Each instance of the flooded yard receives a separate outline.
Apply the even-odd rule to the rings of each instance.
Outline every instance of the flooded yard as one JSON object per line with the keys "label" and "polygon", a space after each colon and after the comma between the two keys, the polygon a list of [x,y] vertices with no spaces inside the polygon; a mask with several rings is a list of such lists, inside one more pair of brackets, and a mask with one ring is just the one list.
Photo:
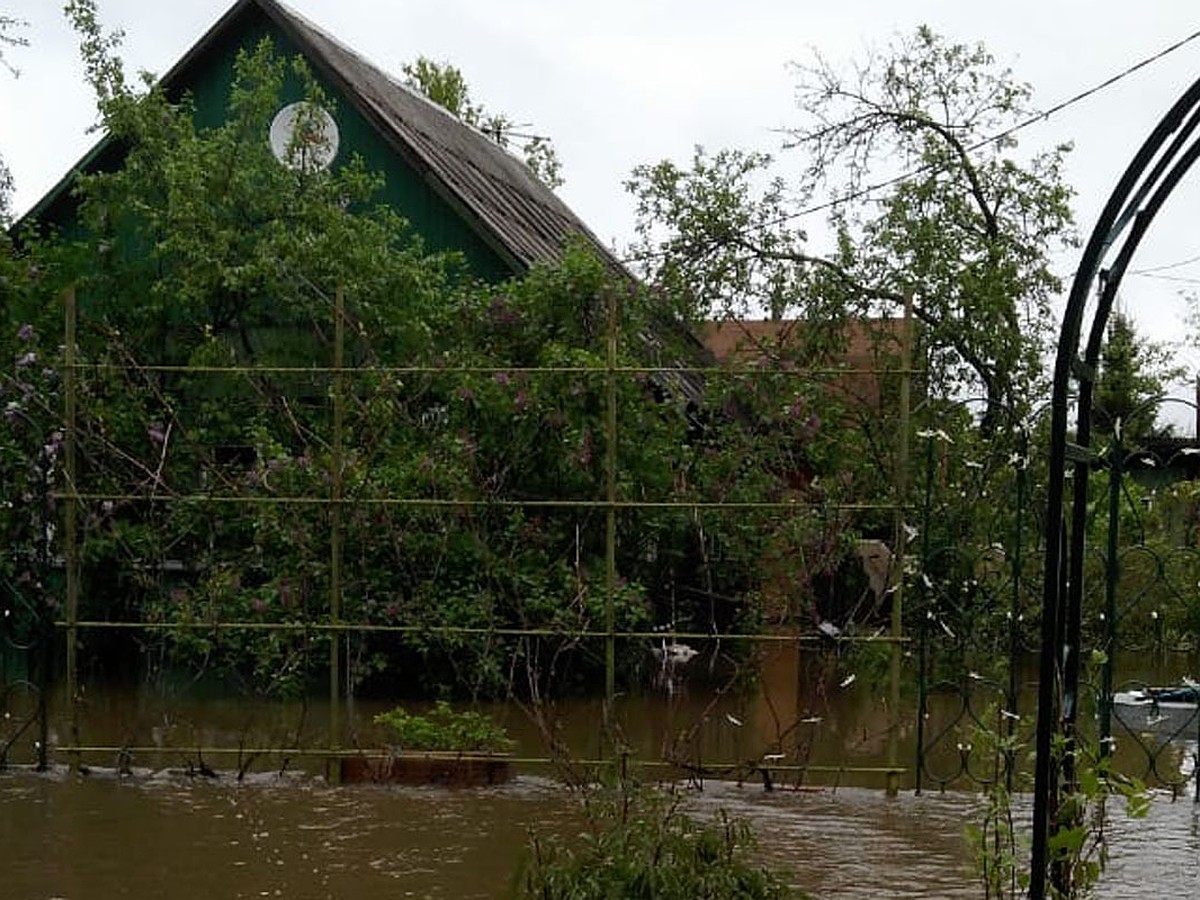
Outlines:
{"label": "flooded yard", "polygon": [[[55,751],[50,772],[33,772],[33,731],[19,736],[0,781],[0,898],[103,900],[122,897],[475,898],[503,897],[530,834],[574,836],[583,824],[578,797],[554,777],[554,767],[530,761],[545,754],[543,736],[516,704],[485,707],[516,738],[519,777],[500,787],[456,789],[330,784],[323,775],[329,707],[320,701],[276,703],[135,685],[90,685],[79,708],[80,738],[84,751],[87,776],[68,770],[69,754]],[[716,694],[699,680],[618,698],[614,711],[621,737],[644,762],[676,754],[707,772],[680,785],[688,811],[705,818],[724,810],[749,822],[758,836],[757,857],[784,872],[793,884],[815,898],[964,898],[980,896],[965,831],[982,816],[980,796],[965,789],[940,792],[927,778],[922,794],[914,794],[915,727],[910,713],[895,726],[895,752],[904,772],[900,796],[888,799],[882,789],[894,722],[874,685],[838,670],[814,684],[794,654],[764,659],[761,679],[750,689]],[[1099,894],[1104,899],[1200,896],[1200,808],[1190,800],[1195,781],[1185,781],[1178,800],[1160,791],[1146,820],[1129,820],[1115,803],[1109,829],[1111,860]],[[559,736],[577,759],[595,759],[606,754],[603,704],[592,698],[556,702]],[[1195,739],[1126,735],[1118,739],[1119,762],[1136,768],[1147,764],[1141,745],[1166,740],[1154,763],[1162,774],[1185,779],[1194,771]],[[342,709],[348,747],[378,748],[387,741],[372,720],[389,702],[357,699]],[[952,704],[935,697],[929,725],[947,733],[931,771],[953,771],[962,748]],[[779,768],[769,793],[755,764],[775,747],[821,768],[805,776]],[[62,748],[72,728],[62,696],[51,696],[49,742]],[[651,767],[645,778],[680,778],[679,771]],[[1028,797],[1016,802],[1018,821],[1028,821]],[[292,754],[256,751],[279,747],[297,748]]]}
{"label": "flooded yard", "polygon": [[[503,896],[530,828],[542,833],[574,833],[580,822],[576,800],[556,782],[527,775],[504,787],[456,790],[362,786],[330,786],[314,776],[259,774],[238,785],[227,778],[209,779],[164,775],[118,779],[102,772],[83,779],[61,769],[41,775],[17,771],[0,776],[0,853],[6,898],[104,900],[108,898],[168,896],[182,900],[217,897],[370,898],[381,897],[486,898]],[[817,898],[965,898],[981,896],[973,876],[963,830],[978,812],[977,797],[959,793],[912,795],[887,800],[880,791],[850,788],[764,793],[760,787],[710,782],[686,801],[693,814],[706,817],[721,807],[752,822],[759,838],[758,856],[786,873],[793,883]],[[1112,822],[1112,859],[1099,896],[1109,898],[1195,897],[1200,887],[1200,813],[1189,800],[1158,798],[1148,819],[1132,823],[1118,813]]]}

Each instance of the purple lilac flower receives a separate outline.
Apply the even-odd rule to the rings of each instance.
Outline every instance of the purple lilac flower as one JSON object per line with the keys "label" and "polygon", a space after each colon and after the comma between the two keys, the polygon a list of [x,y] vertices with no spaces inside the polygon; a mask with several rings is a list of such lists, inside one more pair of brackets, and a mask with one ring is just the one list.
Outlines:
{"label": "purple lilac flower", "polygon": [[495,321],[500,324],[511,324],[515,322],[517,318],[516,313],[510,308],[506,299],[502,297],[495,297],[491,303],[489,312]]}

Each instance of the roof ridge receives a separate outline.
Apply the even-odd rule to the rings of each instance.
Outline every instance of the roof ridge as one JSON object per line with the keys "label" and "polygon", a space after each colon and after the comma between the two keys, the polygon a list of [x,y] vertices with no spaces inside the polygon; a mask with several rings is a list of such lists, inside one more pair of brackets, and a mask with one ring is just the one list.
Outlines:
{"label": "roof ridge", "polygon": [[[364,65],[376,70],[385,76],[393,87],[404,91],[416,100],[425,104],[432,110],[451,121],[476,133],[482,137],[491,140],[487,133],[469,123],[423,93],[404,82],[394,73],[343,41],[334,34],[291,6],[278,0],[254,0],[262,5],[269,4],[278,8],[280,12],[297,21],[305,27],[315,32]],[[503,145],[493,141],[500,149],[504,150],[518,162],[525,163]]]}
{"label": "roof ridge", "polygon": [[[548,185],[541,181],[517,154],[422,94],[281,0],[236,0],[156,82],[168,91],[183,83],[212,46],[249,14],[262,15],[291,41],[314,69],[335,88],[342,101],[353,107],[450,208],[515,272],[560,258],[565,243],[575,234],[584,239],[612,270],[634,277],[618,258]],[[16,226],[36,217],[61,198],[77,172],[111,145],[106,134],[57,185],[17,221]]]}
{"label": "roof ridge", "polygon": [[[540,180],[523,159],[479,129],[469,124],[279,0],[242,0],[252,2],[293,35],[308,54],[327,67],[336,78],[344,82],[348,99],[368,109],[381,131],[392,133],[444,189],[488,230],[522,268],[557,257],[569,232],[581,235],[615,268],[625,271],[614,255],[550,187]],[[494,208],[500,194],[508,194],[553,220],[553,226],[531,221],[507,203],[508,208]]]}

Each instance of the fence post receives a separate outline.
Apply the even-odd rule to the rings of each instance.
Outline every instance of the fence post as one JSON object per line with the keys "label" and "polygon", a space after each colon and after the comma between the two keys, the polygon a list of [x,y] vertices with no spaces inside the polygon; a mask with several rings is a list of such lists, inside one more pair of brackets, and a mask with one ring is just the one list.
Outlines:
{"label": "fence post", "polygon": [[909,448],[911,411],[912,355],[913,332],[912,321],[913,298],[910,292],[905,298],[901,351],[901,375],[899,387],[899,438],[896,454],[895,487],[896,494],[893,566],[897,579],[892,598],[891,616],[890,703],[890,724],[888,744],[888,772],[886,780],[887,796],[896,796],[899,791],[899,742],[902,663],[903,611],[907,533],[906,517],[909,473]]}
{"label": "fence post", "polygon": [[[1005,704],[1012,715],[1007,717],[1006,731],[1009,738],[1013,737],[1017,727],[1019,711],[1019,694],[1018,673],[1020,650],[1020,627],[1024,528],[1029,450],[1028,433],[1022,423],[1020,427],[1018,456],[1014,463],[1016,467],[1016,515],[1013,544],[1011,604],[1009,614],[1009,664],[1008,693]],[[1009,749],[1005,749],[1006,789],[1011,792],[1013,788],[1016,762],[1016,756],[1010,739]]]}
{"label": "fence post", "polygon": [[[77,432],[76,427],[76,324],[77,310],[75,285],[70,285],[64,292],[65,337],[64,366],[65,419],[64,426],[64,462],[67,491],[65,514],[65,537],[66,616],[67,622],[66,670],[67,695],[70,706],[70,731],[72,747],[79,747],[77,644],[78,634],[77,624],[80,589],[79,555],[77,541],[77,476],[76,453]],[[78,768],[79,754],[72,752],[72,765]]]}
{"label": "fence post", "polygon": [[1100,752],[1103,757],[1111,754],[1113,676],[1117,643],[1117,604],[1116,597],[1120,571],[1119,548],[1119,519],[1124,457],[1125,450],[1122,435],[1122,422],[1118,419],[1114,430],[1113,443],[1109,455],[1109,470],[1108,525],[1105,572],[1106,591],[1104,641],[1103,647],[1104,659],[1101,669],[1102,686],[1099,707]]}
{"label": "fence post", "polygon": [[606,492],[606,532],[605,629],[606,633],[605,654],[606,669],[605,680],[606,701],[610,708],[615,696],[615,598],[616,576],[616,495],[617,394],[616,379],[618,325],[616,291],[609,289],[608,298],[606,403],[606,449],[605,470]]}
{"label": "fence post", "polygon": [[928,686],[927,679],[928,657],[929,588],[926,575],[930,552],[929,541],[932,513],[933,482],[935,465],[934,447],[936,438],[930,433],[926,438],[926,466],[922,521],[921,526],[920,568],[922,579],[921,593],[924,600],[924,611],[919,620],[918,693],[916,735],[916,756],[915,793],[920,794],[923,786],[925,725],[928,701]]}
{"label": "fence post", "polygon": [[[341,738],[340,683],[340,655],[342,591],[341,569],[342,557],[342,533],[344,389],[344,290],[340,285],[335,292],[334,364],[332,397],[333,421],[331,468],[330,549],[330,624],[329,639],[330,695],[329,749],[334,752],[340,748]],[[337,760],[331,757],[327,767],[330,780],[336,779],[338,771]]]}

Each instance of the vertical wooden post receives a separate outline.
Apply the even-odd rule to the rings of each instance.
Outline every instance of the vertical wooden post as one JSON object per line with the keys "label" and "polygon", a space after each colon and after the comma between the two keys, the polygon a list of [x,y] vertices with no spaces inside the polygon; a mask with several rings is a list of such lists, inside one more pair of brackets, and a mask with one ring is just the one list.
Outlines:
{"label": "vertical wooden post", "polygon": [[[76,292],[73,284],[66,289],[63,296],[65,321],[64,378],[65,412],[64,433],[64,466],[67,492],[65,511],[65,558],[67,634],[66,663],[67,696],[71,711],[70,724],[71,746],[80,747],[78,713],[77,627],[80,590],[80,573],[77,528],[77,499],[76,358]],[[77,767],[79,763],[78,753],[72,755],[72,765]]]}
{"label": "vertical wooden post", "polygon": [[617,308],[616,291],[610,290],[608,298],[606,408],[606,448],[605,471],[607,508],[606,519],[606,592],[605,617],[606,643],[605,647],[606,675],[605,684],[607,701],[611,708],[615,695],[615,600],[616,578],[616,508],[617,398],[616,374],[617,356]]}
{"label": "vertical wooden post", "polygon": [[1125,451],[1122,432],[1124,423],[1118,418],[1115,424],[1112,447],[1109,451],[1109,493],[1106,561],[1105,574],[1105,606],[1103,642],[1104,659],[1101,669],[1101,690],[1098,713],[1099,725],[1099,751],[1103,758],[1111,755],[1113,683],[1118,633],[1118,590],[1121,568],[1120,545],[1120,509],[1124,476],[1123,471]]}
{"label": "vertical wooden post", "polygon": [[[1023,586],[1023,565],[1024,521],[1026,503],[1029,450],[1029,437],[1023,424],[1020,429],[1018,455],[1015,462],[1016,498],[1016,511],[1012,547],[1011,587],[1009,619],[1009,674],[1006,703],[1008,712],[1012,715],[1006,717],[1006,736],[1011,739],[1016,735],[1020,706],[1018,672],[1021,649],[1021,609]],[[1014,749],[1006,749],[1005,754],[1005,779],[1006,789],[1011,792],[1015,781],[1017,755]],[[1015,741],[1010,740],[1010,748],[1015,746]]]}
{"label": "vertical wooden post", "polygon": [[896,545],[893,552],[892,564],[896,585],[892,596],[891,619],[891,637],[892,641],[890,667],[888,762],[889,770],[886,781],[887,796],[896,796],[899,791],[899,777],[898,773],[902,660],[904,578],[907,535],[906,517],[909,475],[909,446],[911,406],[913,324],[912,317],[913,298],[910,293],[906,295],[901,343],[901,368],[899,388],[899,429],[894,478],[895,498],[894,531]]}
{"label": "vertical wooden post", "polygon": [[[339,629],[342,607],[342,518],[344,446],[344,289],[338,286],[335,296],[334,364],[332,397],[333,413],[333,427],[331,460],[330,517],[330,622],[329,641],[330,695],[329,748],[333,751],[340,749],[342,728],[340,702],[340,644],[342,633]],[[335,778],[338,770],[338,761],[331,756],[329,770],[331,780]]]}

